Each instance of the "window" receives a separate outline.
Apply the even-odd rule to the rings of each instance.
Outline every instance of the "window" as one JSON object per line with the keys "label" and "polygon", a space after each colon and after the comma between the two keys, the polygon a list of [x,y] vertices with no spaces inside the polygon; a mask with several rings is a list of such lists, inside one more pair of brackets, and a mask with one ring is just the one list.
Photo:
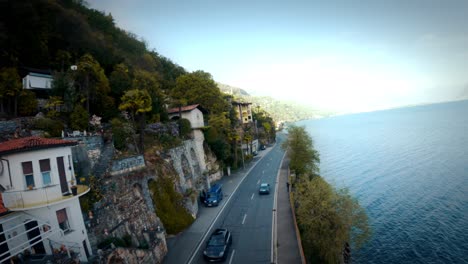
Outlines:
{"label": "window", "polygon": [[51,172],[50,165],[50,160],[48,159],[42,159],[44,160],[39,160],[41,174],[42,174],[43,185],[50,185],[51,183],[51,179],[50,170]]}
{"label": "window", "polygon": [[22,162],[23,176],[24,174],[26,185],[26,187],[32,186],[33,187],[35,186],[33,173],[33,169],[32,162],[30,161],[26,162]]}
{"label": "window", "polygon": [[66,208],[56,211],[56,213],[60,229],[64,231],[64,232],[68,232],[71,231],[66,210]]}

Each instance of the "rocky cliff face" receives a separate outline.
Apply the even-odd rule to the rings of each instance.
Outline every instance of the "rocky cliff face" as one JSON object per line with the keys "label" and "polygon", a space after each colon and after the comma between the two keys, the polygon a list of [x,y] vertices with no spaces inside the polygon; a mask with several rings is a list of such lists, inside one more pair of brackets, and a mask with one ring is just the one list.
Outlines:
{"label": "rocky cliff face", "polygon": [[[96,252],[100,259],[111,263],[120,259],[125,259],[133,263],[160,263],[167,252],[167,248],[163,224],[157,216],[148,183],[163,175],[178,175],[175,188],[184,195],[185,206],[195,219],[198,212],[198,194],[200,190],[208,188],[211,181],[221,178],[221,173],[214,156],[211,152],[206,153],[203,143],[203,138],[197,137],[191,140],[184,141],[183,145],[164,152],[149,149],[144,157],[146,166],[142,167],[139,162],[129,162],[137,164],[139,168],[112,172],[113,168],[109,168],[110,173],[99,176],[104,199],[95,204],[92,212],[84,215],[88,228],[89,239],[93,249],[97,249],[99,243],[112,238],[124,238],[131,241],[131,248],[114,248],[110,246]],[[88,159],[100,160],[93,155],[98,151],[93,151]]]}

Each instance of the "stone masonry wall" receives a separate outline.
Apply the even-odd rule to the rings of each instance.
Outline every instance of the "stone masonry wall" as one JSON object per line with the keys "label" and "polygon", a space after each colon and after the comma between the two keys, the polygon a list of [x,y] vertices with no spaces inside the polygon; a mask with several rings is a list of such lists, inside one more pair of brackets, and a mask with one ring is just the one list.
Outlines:
{"label": "stone masonry wall", "polygon": [[[155,212],[147,182],[157,177],[144,170],[128,174],[115,176],[110,176],[102,179],[104,198],[98,203],[94,204],[93,214],[93,218],[87,217],[89,239],[93,248],[97,248],[98,243],[110,237],[116,237],[121,238],[130,235],[133,247],[140,247],[148,245],[149,249],[143,249],[135,250],[130,248],[115,250],[109,250],[110,255],[104,258],[116,259],[123,253],[133,255],[133,257],[127,255],[127,258],[134,258],[139,261],[134,263],[161,263],[167,251],[167,247],[163,229],[163,225]],[[99,255],[107,255],[101,251]]]}

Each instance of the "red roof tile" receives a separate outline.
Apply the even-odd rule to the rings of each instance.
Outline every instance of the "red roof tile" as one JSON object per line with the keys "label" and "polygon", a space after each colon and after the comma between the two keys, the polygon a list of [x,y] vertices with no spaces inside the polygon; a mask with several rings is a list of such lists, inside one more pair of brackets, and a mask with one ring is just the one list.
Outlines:
{"label": "red roof tile", "polygon": [[36,137],[27,137],[25,138],[15,139],[0,143],[0,155],[5,154],[17,152],[22,152],[30,150],[48,148],[52,147],[69,146],[76,145],[77,143],[76,141],[72,141],[59,139],[55,139]]}
{"label": "red roof tile", "polygon": [[[199,108],[202,112],[206,112],[199,104],[195,104],[193,105],[184,106],[181,108],[181,112],[185,112],[194,110],[195,108]],[[178,113],[179,111],[179,107],[174,108],[168,109],[168,112],[169,114],[174,113]]]}

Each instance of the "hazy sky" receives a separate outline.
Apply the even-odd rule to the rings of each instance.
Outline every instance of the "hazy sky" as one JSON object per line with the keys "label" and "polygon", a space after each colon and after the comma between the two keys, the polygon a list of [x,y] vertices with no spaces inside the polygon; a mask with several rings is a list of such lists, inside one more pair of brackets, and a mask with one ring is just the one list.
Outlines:
{"label": "hazy sky", "polygon": [[171,59],[189,71],[200,69],[211,73],[216,81],[242,88],[255,95],[267,95],[278,98],[295,100],[309,105],[349,111],[364,111],[404,105],[468,98],[468,0],[347,0],[301,1],[295,0],[269,1],[257,0],[133,0],[89,0],[90,7],[112,14],[118,26],[134,33],[145,40],[150,48]]}

